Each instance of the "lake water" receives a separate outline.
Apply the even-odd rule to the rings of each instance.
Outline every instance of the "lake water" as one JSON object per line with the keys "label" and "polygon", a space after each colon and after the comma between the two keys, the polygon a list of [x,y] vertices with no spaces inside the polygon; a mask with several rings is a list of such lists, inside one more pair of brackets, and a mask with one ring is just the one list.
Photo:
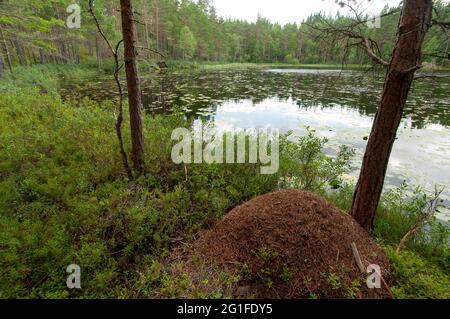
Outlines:
{"label": "lake water", "polygon": [[[274,127],[286,132],[291,129],[297,134],[303,134],[307,125],[316,130],[318,135],[329,137],[331,154],[338,145],[345,144],[353,146],[357,152],[353,165],[353,171],[347,178],[351,180],[356,179],[381,92],[384,75],[369,72],[353,71],[298,69],[274,69],[265,70],[180,71],[142,78],[142,92],[145,109],[150,113],[157,114],[171,112],[174,107],[184,110],[187,116],[213,122],[222,129]],[[386,188],[396,186],[405,181],[412,185],[420,185],[432,193],[436,184],[446,188],[443,197],[446,204],[450,203],[450,77],[417,80],[413,87],[402,120],[389,164]],[[62,96],[75,93],[81,96],[87,95],[96,100],[101,100],[115,97],[116,92],[114,83],[109,76],[75,84],[66,83],[62,90]],[[439,216],[443,220],[450,220],[450,210],[444,209]]]}

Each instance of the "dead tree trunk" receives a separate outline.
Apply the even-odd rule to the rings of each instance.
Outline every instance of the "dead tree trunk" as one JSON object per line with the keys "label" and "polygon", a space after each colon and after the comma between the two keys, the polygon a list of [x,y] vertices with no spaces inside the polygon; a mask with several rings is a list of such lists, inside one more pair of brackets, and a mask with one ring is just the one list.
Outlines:
{"label": "dead tree trunk", "polygon": [[351,211],[352,216],[367,230],[372,230],[374,222],[376,211],[380,198],[388,165],[389,159],[411,85],[414,78],[414,72],[420,68],[421,49],[425,35],[431,24],[432,10],[432,0],[405,0],[403,6],[398,28],[396,42],[385,80],[384,88],[365,153],[359,178],[353,200]]}
{"label": "dead tree trunk", "polygon": [[144,144],[142,118],[142,106],[140,84],[138,74],[137,61],[136,57],[137,55],[135,41],[136,43],[136,30],[134,22],[132,5],[131,0],[120,0],[121,8],[122,27],[124,46],[124,57],[127,82],[129,107],[132,144],[132,159],[135,170],[142,174],[144,166]]}

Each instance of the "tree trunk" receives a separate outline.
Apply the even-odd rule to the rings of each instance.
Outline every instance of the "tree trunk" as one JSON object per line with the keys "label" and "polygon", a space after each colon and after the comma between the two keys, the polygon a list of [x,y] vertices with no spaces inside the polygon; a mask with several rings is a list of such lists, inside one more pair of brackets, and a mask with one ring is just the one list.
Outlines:
{"label": "tree trunk", "polygon": [[351,211],[352,216],[360,223],[362,227],[369,231],[373,229],[374,221],[382,190],[390,156],[400,122],[402,117],[403,111],[414,76],[415,71],[419,68],[421,56],[421,49],[426,32],[430,26],[432,13],[432,0],[405,0],[403,6],[397,33],[396,43],[386,77],[383,91],[364,157],[360,174],[353,200]]}
{"label": "tree trunk", "polygon": [[0,79],[2,79],[4,72],[4,66],[3,57],[0,53]]}
{"label": "tree trunk", "polygon": [[45,64],[46,62],[46,57],[44,52],[43,49],[39,48],[39,61],[41,64]]}
{"label": "tree trunk", "polygon": [[144,165],[144,146],[142,120],[142,107],[140,87],[136,57],[136,49],[135,45],[136,37],[136,30],[133,19],[133,12],[131,0],[120,0],[121,7],[122,27],[124,46],[124,53],[125,67],[127,82],[130,120],[132,144],[132,159],[135,170],[142,174]]}
{"label": "tree trunk", "polygon": [[[147,1],[145,1],[144,0],[142,9],[143,13],[144,31],[144,37],[146,49],[151,47],[151,42],[149,30],[149,25],[148,21],[149,19],[148,14],[148,10],[149,10]],[[148,67],[147,71],[149,72],[151,71],[151,67],[150,62],[151,62],[152,54],[150,51],[147,55],[146,59]]]}
{"label": "tree trunk", "polygon": [[21,65],[28,65],[28,63],[26,55],[24,50],[21,44],[18,40],[13,40],[13,43],[16,49],[18,58]]}
{"label": "tree trunk", "polygon": [[95,38],[95,45],[96,57],[97,65],[97,69],[99,72],[101,67],[100,54],[100,46],[98,36],[96,33]]}
{"label": "tree trunk", "polygon": [[160,51],[161,48],[160,43],[160,38],[159,21],[159,1],[156,5],[155,21],[156,25],[155,31],[156,37],[156,50],[159,51]]}

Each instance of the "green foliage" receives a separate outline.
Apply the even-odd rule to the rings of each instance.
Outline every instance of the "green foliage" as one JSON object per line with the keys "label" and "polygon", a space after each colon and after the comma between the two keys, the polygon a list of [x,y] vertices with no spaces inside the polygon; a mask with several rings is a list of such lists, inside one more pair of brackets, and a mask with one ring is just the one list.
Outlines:
{"label": "green foliage", "polygon": [[449,288],[450,284],[449,273],[444,272],[434,264],[412,251],[403,251],[397,254],[392,246],[386,246],[385,251],[389,256],[396,280],[396,284],[392,289],[395,297],[403,299],[428,299],[432,298],[445,299],[450,299],[450,292]]}
{"label": "green foliage", "polygon": [[284,59],[284,62],[288,64],[299,64],[299,62],[298,58],[296,58],[291,54],[287,54]]}
{"label": "green foliage", "polygon": [[[294,177],[295,187],[302,187],[324,194],[341,208],[348,209],[354,187],[340,183],[340,176],[347,171],[352,152],[346,147],[334,157],[323,154],[326,140],[318,137],[310,129],[307,135],[294,142],[282,138],[280,172],[274,175],[260,175],[259,165],[174,165],[170,158],[172,144],[170,138],[173,128],[189,126],[181,115],[145,117],[146,164],[148,174],[135,181],[128,181],[123,171],[114,129],[113,102],[106,102],[99,105],[87,99],[63,102],[56,94],[39,94],[37,85],[47,85],[49,92],[53,92],[55,74],[71,74],[71,68],[43,67],[31,77],[26,68],[16,74],[16,82],[3,82],[0,97],[0,229],[0,296],[4,298],[118,298],[152,296],[158,286],[167,298],[180,296],[219,298],[227,295],[226,290],[238,280],[236,276],[224,273],[207,285],[215,287],[206,291],[203,287],[190,287],[192,280],[186,275],[171,275],[163,262],[172,239],[180,236],[191,238],[198,230],[211,225],[233,207],[254,197],[277,189],[280,176]],[[404,251],[397,255],[390,246],[395,246],[423,212],[427,199],[419,189],[411,193],[403,186],[383,195],[374,233],[378,240],[388,246],[387,251],[394,266],[397,282],[394,291],[397,297],[449,297],[443,289],[448,286],[449,264],[448,229],[435,220],[408,241]],[[293,271],[281,263],[274,267],[277,253],[262,247],[257,253],[264,267],[256,271],[244,267],[239,277],[246,278],[258,275],[265,278],[265,284],[271,285],[274,278],[290,281]],[[66,267],[74,262],[82,268],[82,291],[70,291],[65,287]],[[359,285],[355,283],[348,287],[341,286],[351,299],[355,296]],[[130,148],[128,122],[126,118],[124,133],[127,152]],[[416,273],[418,280],[410,276],[413,269]],[[341,186],[336,191],[329,188],[337,185]],[[86,74],[83,68],[76,76]],[[331,278],[334,285],[339,283]]]}
{"label": "green foliage", "polygon": [[292,271],[284,264],[279,261],[280,254],[270,247],[266,246],[261,246],[254,252],[260,261],[260,265],[250,273],[256,274],[255,280],[262,280],[264,284],[271,288],[272,288],[273,284],[277,279],[281,279],[285,282],[289,282],[293,275]]}
{"label": "green foliage", "polygon": [[413,227],[420,215],[426,208],[428,197],[419,189],[415,189],[412,194],[408,194],[408,185],[404,183],[399,187],[391,190],[383,194],[383,198],[381,202],[377,216],[378,219],[376,223],[375,234],[377,237],[384,238],[385,241],[392,244],[399,243],[403,236]]}
{"label": "green foliage", "polygon": [[183,59],[190,59],[192,58],[196,48],[197,44],[195,37],[187,26],[184,26],[181,31],[180,40],[180,48],[183,52]]}
{"label": "green foliage", "polygon": [[[370,28],[364,23],[355,24],[355,20],[339,13],[332,17],[318,13],[314,13],[299,24],[293,22],[282,26],[261,16],[254,22],[219,18],[211,1],[142,0],[133,3],[135,11],[139,13],[139,22],[137,26],[139,37],[138,46],[156,49],[168,56],[163,59],[247,63],[287,63],[292,65],[303,64],[341,64],[343,59],[346,63],[362,65],[371,64],[370,58],[364,50],[354,44],[347,48],[347,39],[343,37],[338,39],[332,35],[326,36],[318,36],[317,31],[310,25],[321,26],[328,24],[343,28],[354,24],[354,31],[375,40],[378,44],[377,49],[384,60],[389,60],[394,44],[399,15],[397,8],[386,8],[382,10],[381,28]],[[8,42],[17,41],[13,44],[8,44],[14,65],[21,64],[36,64],[37,57],[45,63],[63,63],[94,59],[98,52],[100,60],[108,56],[98,38],[96,26],[92,18],[88,13],[88,1],[80,2],[82,14],[81,29],[70,29],[65,26],[67,15],[66,8],[73,0],[19,1],[5,0],[0,3],[0,21]],[[95,0],[94,11],[104,32],[114,46],[120,39],[120,15],[113,0]],[[446,57],[447,34],[443,28],[435,27],[429,31],[424,43],[424,61],[430,66],[449,66]],[[434,19],[441,21],[448,21],[450,17],[450,6],[442,1],[434,1]],[[143,51],[142,54],[147,61],[161,60],[161,56]],[[61,39],[66,39],[67,45],[61,45]],[[369,18],[361,14],[360,19]]]}
{"label": "green foliage", "polygon": [[[135,269],[146,268],[148,261],[163,255],[171,239],[181,233],[188,237],[199,229],[214,222],[232,207],[257,195],[276,189],[276,180],[260,175],[258,166],[252,165],[187,165],[187,176],[183,165],[175,165],[170,159],[172,143],[170,137],[173,128],[188,125],[180,115],[151,118],[145,117],[146,163],[148,174],[133,182],[127,181],[121,163],[114,128],[113,105],[109,102],[98,105],[86,99],[76,102],[62,102],[59,97],[49,94],[34,94],[26,90],[29,94],[0,93],[0,201],[0,225],[2,229],[0,236],[0,294],[4,298],[21,297],[47,298],[52,297],[122,297],[136,293],[126,288],[141,279]],[[73,262],[81,266],[83,279],[81,291],[70,291],[65,287],[66,267]],[[128,122],[124,126],[124,135],[128,151],[130,146]]]}
{"label": "green foliage", "polygon": [[282,155],[281,168],[282,174],[285,178],[284,183],[291,186],[311,191],[323,193],[329,187],[338,188],[342,183],[341,179],[342,174],[350,171],[350,161],[354,154],[354,150],[344,145],[340,147],[338,154],[334,157],[325,155],[323,150],[329,139],[317,137],[314,130],[307,128],[307,134],[298,138],[295,142],[290,141],[287,136],[282,137],[280,144],[280,151]]}
{"label": "green foliage", "polygon": [[332,288],[334,290],[338,290],[342,288],[343,284],[341,278],[336,274],[332,272],[327,272],[321,275],[325,278]]}
{"label": "green foliage", "polygon": [[[419,188],[410,191],[407,184],[403,183],[400,187],[391,190],[383,194],[375,223],[374,235],[385,243],[392,245],[398,245],[407,232],[411,230],[418,221],[422,219],[424,214],[428,208],[427,204],[432,199]],[[450,271],[450,254],[449,241],[450,229],[440,221],[434,218],[420,229],[406,242],[406,246],[411,250],[419,253],[424,257],[435,262],[448,272]]]}

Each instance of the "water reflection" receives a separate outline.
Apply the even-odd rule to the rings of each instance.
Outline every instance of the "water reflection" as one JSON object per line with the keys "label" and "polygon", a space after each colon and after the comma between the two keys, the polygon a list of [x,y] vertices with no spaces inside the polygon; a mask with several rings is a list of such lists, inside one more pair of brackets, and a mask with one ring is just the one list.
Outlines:
{"label": "water reflection", "polygon": [[[353,171],[350,176],[356,181],[360,166],[363,153],[367,143],[364,138],[369,135],[374,117],[363,115],[357,110],[336,104],[325,107],[321,105],[303,107],[291,99],[283,100],[276,98],[270,98],[254,104],[252,100],[244,100],[236,102],[228,101],[218,106],[212,119],[220,129],[229,130],[236,128],[277,128],[284,132],[293,130],[297,136],[304,134],[306,126],[314,128],[320,136],[328,137],[331,145],[331,152],[342,144],[352,145],[356,149],[358,154],[353,163]],[[419,129],[413,126],[413,121],[411,116],[402,120],[391,156],[387,174],[386,187],[397,185],[406,180],[411,184],[421,185],[430,190],[434,189],[436,183],[447,187],[444,197],[449,204],[450,194],[448,188],[450,184],[450,162],[447,154],[450,149],[450,128],[439,124],[429,124]],[[448,219],[450,215],[442,217]]]}

